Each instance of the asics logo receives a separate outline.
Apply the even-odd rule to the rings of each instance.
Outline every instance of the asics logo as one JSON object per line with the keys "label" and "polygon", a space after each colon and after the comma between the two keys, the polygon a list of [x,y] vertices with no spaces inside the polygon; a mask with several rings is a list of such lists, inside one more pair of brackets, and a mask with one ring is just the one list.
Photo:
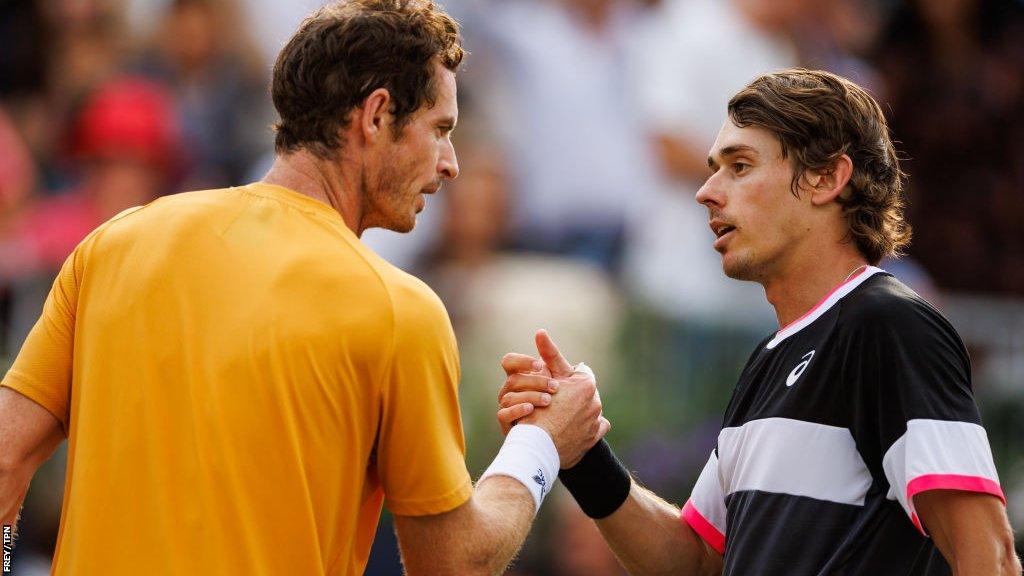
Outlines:
{"label": "asics logo", "polygon": [[809,364],[816,351],[812,350],[803,356],[801,362],[791,371],[786,380],[786,386],[791,387],[798,380]]}

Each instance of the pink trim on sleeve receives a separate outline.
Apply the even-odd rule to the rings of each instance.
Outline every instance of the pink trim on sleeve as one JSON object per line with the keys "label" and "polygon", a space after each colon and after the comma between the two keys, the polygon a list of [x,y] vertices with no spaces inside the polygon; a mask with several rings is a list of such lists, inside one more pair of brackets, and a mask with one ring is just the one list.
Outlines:
{"label": "pink trim on sleeve", "polygon": [[[997,482],[985,477],[953,474],[927,474],[915,478],[907,483],[907,503],[913,508],[913,497],[922,492],[939,489],[949,489],[990,494],[997,497],[1006,505],[1006,498],[1000,486]],[[911,519],[915,526],[923,535],[928,536],[915,512],[911,512]]]}
{"label": "pink trim on sleeve", "polygon": [[928,474],[912,479],[907,486],[907,496],[908,502],[912,500],[913,496],[921,492],[938,489],[948,489],[986,493],[999,497],[1005,506],[1006,502],[1004,493],[998,483],[985,477],[948,474]]}
{"label": "pink trim on sleeve", "polygon": [[725,553],[725,535],[712,525],[693,505],[691,500],[688,500],[682,510],[681,517],[705,542],[722,555]]}

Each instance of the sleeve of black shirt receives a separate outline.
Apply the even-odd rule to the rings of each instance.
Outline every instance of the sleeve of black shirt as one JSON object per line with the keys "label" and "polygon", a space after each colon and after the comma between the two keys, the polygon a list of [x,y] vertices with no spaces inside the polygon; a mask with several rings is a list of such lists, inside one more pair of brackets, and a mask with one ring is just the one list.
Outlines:
{"label": "sleeve of black shirt", "polygon": [[1000,488],[989,445],[972,392],[969,356],[957,332],[938,311],[908,290],[904,293],[880,290],[875,294],[867,294],[852,305],[844,320],[846,338],[843,377],[852,394],[853,433],[866,461],[881,469],[889,486],[888,499],[898,501],[916,527],[924,533],[914,508],[913,497],[920,492],[937,489],[955,489],[989,493],[1006,501]]}

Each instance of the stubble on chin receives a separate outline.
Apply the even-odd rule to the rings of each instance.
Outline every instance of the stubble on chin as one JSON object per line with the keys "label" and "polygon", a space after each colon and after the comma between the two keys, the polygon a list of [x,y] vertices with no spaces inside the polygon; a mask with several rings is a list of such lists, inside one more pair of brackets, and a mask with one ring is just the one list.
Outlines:
{"label": "stubble on chin", "polygon": [[414,215],[408,218],[394,219],[387,228],[392,231],[400,233],[409,233],[414,229],[416,222],[416,216]]}
{"label": "stubble on chin", "polygon": [[749,259],[736,255],[729,257],[723,254],[722,259],[722,265],[724,274],[729,278],[742,281],[755,281],[759,276],[756,265]]}

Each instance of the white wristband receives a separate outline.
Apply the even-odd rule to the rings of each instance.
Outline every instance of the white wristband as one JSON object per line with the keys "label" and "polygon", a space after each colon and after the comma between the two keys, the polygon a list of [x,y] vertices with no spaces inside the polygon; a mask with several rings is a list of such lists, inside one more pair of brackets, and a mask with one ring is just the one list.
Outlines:
{"label": "white wristband", "polygon": [[528,424],[516,424],[511,430],[498,454],[492,463],[480,478],[478,483],[489,476],[502,475],[514,478],[529,490],[535,501],[535,514],[538,512],[544,497],[551,489],[555,483],[560,466],[560,459],[556,448],[549,434],[543,429],[537,426]]}

